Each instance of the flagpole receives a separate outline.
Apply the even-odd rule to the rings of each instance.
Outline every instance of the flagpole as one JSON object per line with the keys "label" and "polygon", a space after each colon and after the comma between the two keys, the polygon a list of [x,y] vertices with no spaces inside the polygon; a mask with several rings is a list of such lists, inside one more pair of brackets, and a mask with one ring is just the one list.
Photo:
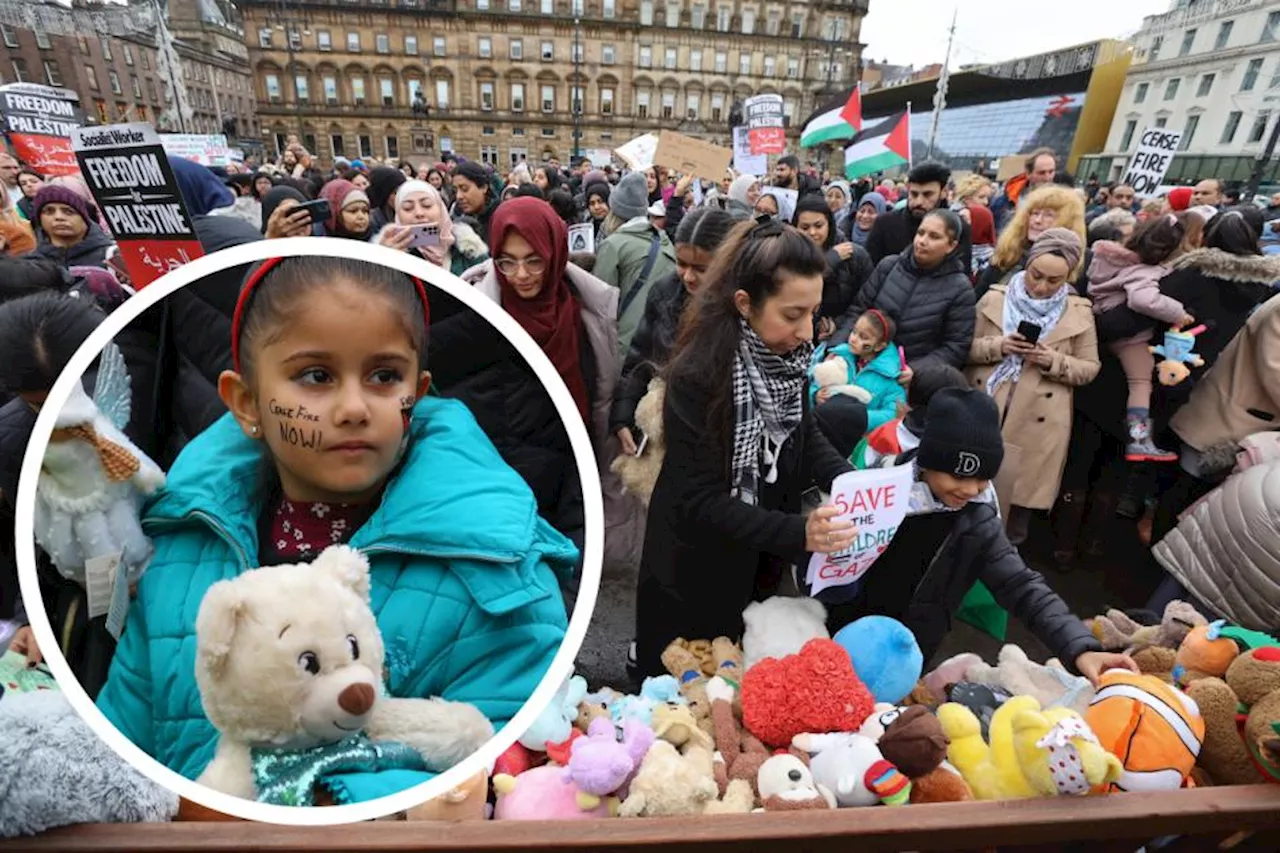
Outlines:
{"label": "flagpole", "polygon": [[911,133],[912,117],[912,102],[907,100],[906,107],[907,135],[908,161],[909,169],[914,166],[913,157],[913,139]]}
{"label": "flagpole", "polygon": [[953,19],[950,30],[947,50],[943,67],[939,76],[933,102],[934,106],[927,146],[927,157],[932,159],[941,116],[944,109],[948,85],[949,71],[949,62],[952,51],[958,13],[958,6],[953,12]]}

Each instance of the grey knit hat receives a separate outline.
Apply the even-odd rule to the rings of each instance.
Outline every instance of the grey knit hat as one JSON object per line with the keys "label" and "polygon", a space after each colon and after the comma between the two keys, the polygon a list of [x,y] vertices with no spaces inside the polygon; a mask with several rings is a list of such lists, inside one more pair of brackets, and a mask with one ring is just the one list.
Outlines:
{"label": "grey knit hat", "polygon": [[623,178],[612,192],[609,199],[610,211],[624,221],[648,215],[649,199],[646,175],[640,172],[632,172]]}

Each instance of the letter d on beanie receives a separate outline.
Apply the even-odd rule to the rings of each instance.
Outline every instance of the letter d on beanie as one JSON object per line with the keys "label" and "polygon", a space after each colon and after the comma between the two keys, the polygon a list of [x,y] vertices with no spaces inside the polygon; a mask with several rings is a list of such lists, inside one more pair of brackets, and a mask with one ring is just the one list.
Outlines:
{"label": "letter d on beanie", "polygon": [[928,405],[925,427],[917,455],[917,463],[920,468],[949,474],[959,478],[993,479],[999,471],[1004,455],[998,408],[992,398],[981,390],[948,388],[937,392]]}

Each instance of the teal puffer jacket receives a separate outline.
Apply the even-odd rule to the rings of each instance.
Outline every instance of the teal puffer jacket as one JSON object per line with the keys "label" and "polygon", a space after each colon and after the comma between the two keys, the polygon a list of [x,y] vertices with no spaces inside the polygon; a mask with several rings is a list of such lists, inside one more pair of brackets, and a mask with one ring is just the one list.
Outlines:
{"label": "teal puffer jacket", "polygon": [[[385,490],[380,506],[348,543],[368,555],[371,566],[372,604],[385,642],[387,690],[395,697],[440,697],[474,704],[500,729],[531,696],[564,639],[567,621],[556,574],[572,571],[578,554],[574,545],[537,515],[535,498],[520,476],[506,465],[463,403],[428,396],[415,406],[407,457]],[[258,566],[258,522],[263,513],[261,444],[246,437],[228,414],[184,448],[161,491],[145,510],[144,528],[155,541],[156,555],[142,579],[98,706],[120,731],[167,767],[194,780],[213,756],[218,733],[204,715],[195,678],[195,621],[203,595],[212,584]],[[400,791],[431,778],[431,774],[407,771],[332,776],[328,785],[339,803],[360,802]]]}
{"label": "teal puffer jacket", "polygon": [[[906,400],[905,389],[897,382],[902,369],[901,358],[897,347],[891,344],[883,350],[862,369],[858,370],[856,359],[849,345],[845,343],[830,348],[829,353],[841,356],[850,367],[847,382],[865,389],[871,395],[871,399],[866,405],[868,417],[867,433],[898,417],[898,406]],[[815,405],[818,388],[810,369],[810,402]],[[815,365],[828,355],[826,351],[817,351],[814,358]]]}

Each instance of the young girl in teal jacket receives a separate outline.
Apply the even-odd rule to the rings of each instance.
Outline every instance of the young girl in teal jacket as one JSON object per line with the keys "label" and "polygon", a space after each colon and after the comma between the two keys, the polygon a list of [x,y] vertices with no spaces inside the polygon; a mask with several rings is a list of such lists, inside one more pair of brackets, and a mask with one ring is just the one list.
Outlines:
{"label": "young girl in teal jacket", "polygon": [[[168,768],[195,780],[212,758],[218,735],[203,712],[195,677],[195,620],[203,595],[212,584],[261,565],[307,562],[330,544],[345,543],[362,551],[371,564],[372,604],[386,647],[386,689],[395,697],[436,697],[474,704],[498,729],[509,721],[534,691],[563,641],[568,622],[556,575],[573,570],[577,548],[538,516],[534,496],[459,402],[424,395],[431,380],[424,361],[428,309],[422,284],[398,271],[344,258],[298,257],[265,261],[250,274],[237,306],[232,345],[234,368],[219,377],[219,394],[231,411],[182,450],[163,489],[145,509],[143,528],[154,540],[156,554],[142,577],[98,707],[119,730]],[[329,775],[321,783],[337,803],[361,802],[394,793],[432,778],[430,773],[406,770]]]}
{"label": "young girl in teal jacket", "polygon": [[[845,383],[862,388],[871,397],[866,404],[869,432],[900,415],[899,408],[906,400],[905,390],[897,380],[903,368],[900,352],[892,342],[895,328],[893,321],[877,309],[870,309],[859,317],[847,342],[832,347],[817,358],[825,360],[839,355],[849,367]],[[810,372],[810,402],[817,405],[827,402]]]}

